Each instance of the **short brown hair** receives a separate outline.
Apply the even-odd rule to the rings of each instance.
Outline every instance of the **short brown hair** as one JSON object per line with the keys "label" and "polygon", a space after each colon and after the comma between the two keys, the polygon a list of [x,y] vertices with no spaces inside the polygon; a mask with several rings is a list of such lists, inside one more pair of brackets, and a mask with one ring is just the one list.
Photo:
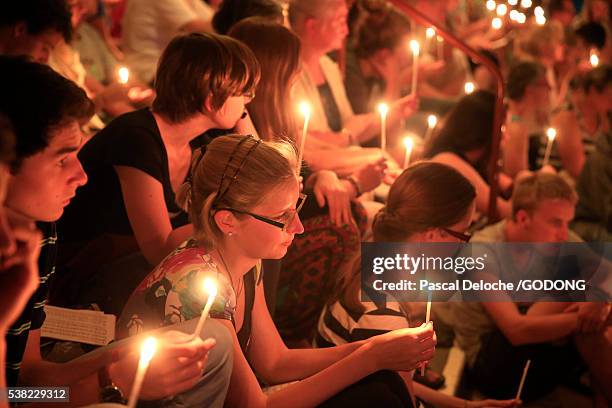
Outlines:
{"label": "short brown hair", "polygon": [[525,177],[519,180],[515,185],[512,197],[512,214],[514,218],[519,210],[524,210],[530,213],[536,208],[538,204],[545,200],[565,200],[575,205],[577,201],[577,195],[574,189],[560,175],[547,173],[538,172]]}
{"label": "short brown hair", "polygon": [[253,92],[259,80],[260,70],[258,62],[248,47],[236,40],[222,35],[193,33],[175,37],[168,45],[160,58],[155,79],[156,98],[153,103],[153,110],[167,117],[168,120],[174,123],[182,122],[194,114],[205,113],[205,102],[209,96],[213,110],[219,110],[229,97]]}

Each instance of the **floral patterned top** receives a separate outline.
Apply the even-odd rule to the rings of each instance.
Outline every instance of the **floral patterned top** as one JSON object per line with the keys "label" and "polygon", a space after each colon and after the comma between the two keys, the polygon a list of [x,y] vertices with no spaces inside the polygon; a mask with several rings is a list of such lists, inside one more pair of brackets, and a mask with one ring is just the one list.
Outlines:
{"label": "floral patterned top", "polygon": [[217,294],[211,309],[209,316],[233,321],[236,304],[236,295],[229,279],[221,273],[210,255],[202,248],[198,244],[197,240],[191,239],[182,244],[162,261],[141,283],[131,295],[117,323],[117,335],[118,339],[161,327],[179,323],[199,317],[207,301],[207,295],[202,286],[204,279],[210,276],[217,282]]}

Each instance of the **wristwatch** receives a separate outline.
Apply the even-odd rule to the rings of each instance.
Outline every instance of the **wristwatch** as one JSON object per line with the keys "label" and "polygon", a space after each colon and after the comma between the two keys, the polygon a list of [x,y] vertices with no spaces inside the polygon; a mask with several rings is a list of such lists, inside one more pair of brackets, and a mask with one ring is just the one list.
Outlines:
{"label": "wristwatch", "polygon": [[125,405],[127,402],[121,389],[114,384],[110,376],[107,366],[103,366],[98,372],[99,393],[100,401],[110,403],[116,403]]}

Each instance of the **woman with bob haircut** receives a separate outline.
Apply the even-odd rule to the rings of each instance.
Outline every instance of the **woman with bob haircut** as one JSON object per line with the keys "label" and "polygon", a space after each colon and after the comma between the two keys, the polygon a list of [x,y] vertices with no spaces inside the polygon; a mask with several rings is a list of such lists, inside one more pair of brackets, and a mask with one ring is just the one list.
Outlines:
{"label": "woman with bob haircut", "polygon": [[245,106],[251,99],[259,79],[259,66],[251,51],[241,43],[228,37],[212,34],[189,34],[174,38],[165,50],[159,62],[155,82],[156,98],[151,109],[147,108],[125,114],[117,118],[88,142],[78,154],[89,179],[87,186],[81,189],[65,212],[61,226],[65,240],[62,279],[57,296],[60,304],[71,305],[94,302],[107,312],[119,314],[128,296],[145,275],[180,243],[194,233],[187,214],[176,205],[175,194],[188,175],[193,148],[200,135],[212,128],[245,128],[243,117]]}
{"label": "woman with bob haircut", "polygon": [[[195,237],[182,245],[162,262],[141,284],[133,294],[117,325],[124,330],[136,315],[145,330],[198,317],[207,299],[200,289],[203,278],[212,278],[217,282],[218,292],[210,315],[227,328],[233,337],[234,363],[226,404],[231,407],[383,406],[388,407],[413,406],[401,377],[389,370],[411,370],[432,358],[436,342],[432,325],[394,331],[368,340],[326,349],[287,349],[276,330],[265,303],[260,264],[261,259],[279,259],[285,255],[296,234],[304,232],[298,214],[306,197],[299,192],[299,183],[295,174],[296,156],[294,148],[288,143],[262,141],[250,136],[231,135],[216,138],[209,144],[203,157],[194,161],[193,180],[182,201],[187,204],[193,221]],[[298,381],[266,394],[260,389],[258,378],[269,385]]]}

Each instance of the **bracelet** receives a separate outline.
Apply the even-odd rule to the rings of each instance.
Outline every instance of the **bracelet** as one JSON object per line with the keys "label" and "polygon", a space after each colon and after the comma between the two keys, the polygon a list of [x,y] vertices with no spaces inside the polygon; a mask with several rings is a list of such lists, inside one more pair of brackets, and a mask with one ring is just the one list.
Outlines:
{"label": "bracelet", "polygon": [[357,198],[362,195],[361,187],[360,187],[359,183],[355,177],[352,175],[344,179],[346,180],[354,187],[356,194],[356,198]]}

